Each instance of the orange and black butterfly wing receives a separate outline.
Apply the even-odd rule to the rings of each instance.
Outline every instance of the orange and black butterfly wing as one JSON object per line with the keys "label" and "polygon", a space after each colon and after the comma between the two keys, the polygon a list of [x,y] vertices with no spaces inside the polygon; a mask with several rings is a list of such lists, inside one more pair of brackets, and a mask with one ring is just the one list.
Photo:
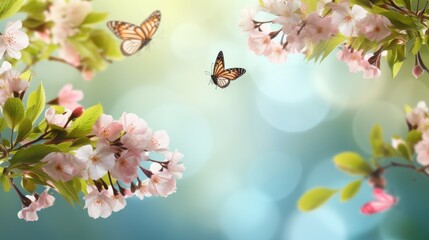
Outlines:
{"label": "orange and black butterfly wing", "polygon": [[214,84],[222,88],[224,88],[228,86],[230,81],[227,79],[223,78],[219,78],[219,74],[220,75],[225,71],[224,66],[224,60],[223,53],[224,52],[220,51],[216,59],[211,77]]}
{"label": "orange and black butterfly wing", "polygon": [[161,19],[161,14],[159,10],[155,10],[148,18],[144,20],[140,26],[140,30],[142,31],[137,34],[141,35],[143,39],[146,39],[148,43],[159,27],[159,26]]}
{"label": "orange and black butterfly wing", "polygon": [[112,32],[118,37],[123,40],[120,48],[123,55],[128,56],[132,55],[137,52],[150,42],[151,38],[158,28],[160,22],[161,16],[160,11],[156,10],[146,19],[142,22],[141,26],[137,26],[133,24],[125,22],[119,21],[111,21],[107,22],[107,25]]}

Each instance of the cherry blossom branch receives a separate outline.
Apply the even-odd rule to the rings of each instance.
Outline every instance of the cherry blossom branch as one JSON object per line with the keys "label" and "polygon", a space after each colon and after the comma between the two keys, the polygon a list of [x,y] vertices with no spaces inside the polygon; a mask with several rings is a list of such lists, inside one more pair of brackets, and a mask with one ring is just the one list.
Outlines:
{"label": "cherry blossom branch", "polygon": [[426,172],[427,169],[429,169],[429,165],[427,166],[422,167],[418,167],[414,165],[410,164],[406,164],[394,162],[391,162],[391,163],[381,168],[385,169],[383,170],[393,167],[397,167],[406,168],[414,170],[418,173],[425,174],[423,175],[429,176],[429,173]]}

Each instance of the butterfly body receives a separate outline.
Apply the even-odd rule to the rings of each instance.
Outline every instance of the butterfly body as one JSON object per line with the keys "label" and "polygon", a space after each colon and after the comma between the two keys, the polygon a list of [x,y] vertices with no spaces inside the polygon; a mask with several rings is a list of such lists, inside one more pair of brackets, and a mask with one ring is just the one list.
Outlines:
{"label": "butterfly body", "polygon": [[244,68],[233,68],[225,69],[225,65],[224,60],[223,53],[224,52],[220,51],[216,59],[211,77],[212,82],[217,86],[221,88],[226,88],[230,83],[230,81],[232,81],[238,78],[243,75],[246,71]]}
{"label": "butterfly body", "polygon": [[139,26],[129,23],[121,21],[108,21],[107,24],[108,28],[119,38],[123,40],[120,47],[122,54],[126,56],[130,56],[141,50],[145,46],[151,41],[153,36],[157,30],[159,26],[161,18],[161,14],[160,11],[156,10],[149,17],[143,21],[141,25]]}

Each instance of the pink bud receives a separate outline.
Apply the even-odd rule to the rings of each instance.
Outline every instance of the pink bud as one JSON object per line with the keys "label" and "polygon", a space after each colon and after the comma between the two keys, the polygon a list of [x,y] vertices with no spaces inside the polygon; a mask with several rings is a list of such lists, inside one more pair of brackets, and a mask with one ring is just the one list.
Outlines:
{"label": "pink bud", "polygon": [[80,107],[75,108],[72,113],[70,117],[72,119],[73,119],[77,118],[81,116],[84,110],[85,109],[81,106],[78,106]]}
{"label": "pink bud", "polygon": [[417,79],[419,77],[423,74],[423,68],[418,64],[417,64],[413,67],[412,72],[413,76]]}

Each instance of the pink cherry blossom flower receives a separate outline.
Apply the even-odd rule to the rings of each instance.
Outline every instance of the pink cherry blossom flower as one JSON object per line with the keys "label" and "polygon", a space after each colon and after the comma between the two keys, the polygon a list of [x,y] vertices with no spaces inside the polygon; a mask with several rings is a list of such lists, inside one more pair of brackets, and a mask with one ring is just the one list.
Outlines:
{"label": "pink cherry blossom flower", "polygon": [[146,122],[135,114],[131,113],[126,113],[124,112],[121,117],[120,120],[126,133],[135,134],[143,134],[147,132],[148,130],[148,126]]}
{"label": "pink cherry blossom flower", "polygon": [[366,36],[369,40],[374,41],[380,41],[382,40],[391,34],[390,28],[388,27],[392,25],[390,21],[385,17],[381,15],[371,14],[365,17],[359,24],[359,28],[360,32]]}
{"label": "pink cherry blossom flower", "polygon": [[408,124],[415,128],[416,127],[418,127],[429,114],[429,109],[424,101],[420,101],[417,105],[413,110],[414,111],[408,112],[406,114],[406,120]]}
{"label": "pink cherry blossom flower", "polygon": [[143,198],[145,197],[149,197],[153,195],[149,192],[148,184],[149,186],[149,179],[146,180],[142,182],[139,182],[138,187],[134,194],[137,197],[141,200],[145,199]]}
{"label": "pink cherry blossom flower", "polygon": [[304,52],[306,48],[306,43],[304,39],[305,36],[303,34],[299,34],[299,36],[296,31],[292,31],[287,37],[287,43],[286,50],[287,52],[292,54]]}
{"label": "pink cherry blossom flower", "polygon": [[257,12],[256,9],[252,8],[250,8],[242,10],[240,19],[238,24],[241,30],[245,32],[247,32],[251,31],[255,29],[255,25],[253,20]]}
{"label": "pink cherry blossom flower", "polygon": [[164,130],[161,130],[154,132],[150,140],[151,141],[146,142],[149,143],[145,146],[145,150],[147,151],[151,151],[162,152],[168,151],[169,141],[169,137],[166,131]]}
{"label": "pink cherry blossom flower", "polygon": [[265,9],[272,13],[273,14],[279,16],[289,17],[295,13],[300,7],[301,5],[301,1],[299,0],[265,0]]}
{"label": "pink cherry blossom flower", "polygon": [[425,134],[422,135],[422,140],[415,145],[415,151],[417,155],[417,162],[424,166],[429,165],[429,137]]}
{"label": "pink cherry blossom flower", "polygon": [[269,26],[265,25],[261,25],[262,32],[257,29],[256,29],[250,32],[248,40],[248,45],[249,49],[253,51],[255,54],[260,55],[266,55],[270,54],[270,50],[269,48],[271,44],[271,38],[269,35],[269,30],[270,32]]}
{"label": "pink cherry blossom flower", "polygon": [[74,47],[70,43],[66,42],[61,46],[61,47],[59,50],[59,56],[65,60],[66,62],[75,67],[78,67],[80,64],[80,58],[79,54]]}
{"label": "pink cherry blossom flower", "polygon": [[44,192],[41,194],[37,200],[37,202],[39,206],[39,208],[43,209],[46,208],[50,207],[54,204],[55,198],[51,195],[48,194],[48,192],[49,188],[46,188]]}
{"label": "pink cherry blossom flower", "polygon": [[343,45],[341,51],[337,54],[337,58],[342,61],[343,61],[348,65],[349,69],[349,71],[354,73],[359,71],[363,71],[362,62],[365,62],[364,57],[362,54],[362,50],[358,51],[353,51],[344,45]]}
{"label": "pink cherry blossom flower", "polygon": [[364,65],[363,72],[364,70],[364,79],[368,79],[377,78],[381,75],[381,73],[380,69],[376,66],[368,63],[367,65],[365,61],[361,64]]}
{"label": "pink cherry blossom flower", "polygon": [[20,50],[26,48],[29,44],[29,39],[26,33],[20,30],[22,27],[22,23],[19,19],[18,21],[10,22],[7,23],[3,35],[0,36],[0,58],[4,57],[5,51],[11,57],[17,59],[21,59],[21,54]]}
{"label": "pink cherry blossom flower", "polygon": [[141,156],[142,157],[144,157],[143,153],[145,152],[145,148],[149,145],[152,139],[152,132],[153,131],[149,130],[145,132],[147,133],[139,134],[125,134],[125,135],[121,137],[121,142],[127,150]]}
{"label": "pink cherry blossom flower", "polygon": [[332,3],[328,5],[333,9],[332,16],[332,22],[334,25],[339,27],[339,31],[345,36],[349,37],[353,37],[357,36],[359,32],[358,25],[359,21],[365,18],[367,12],[363,8],[358,5],[353,5],[352,9],[350,9],[350,3],[346,0],[344,0],[337,4]]}
{"label": "pink cherry blossom flower", "polygon": [[102,139],[106,139],[112,141],[116,140],[120,135],[123,128],[122,124],[118,121],[114,121],[112,116],[104,114],[102,114],[93,127],[93,133],[97,136]]}
{"label": "pink cherry blossom flower", "polygon": [[82,100],[84,95],[82,91],[78,90],[74,90],[72,84],[65,84],[60,90],[58,94],[58,105],[62,106],[68,109],[74,109],[80,106],[82,106],[77,102],[81,100]]}
{"label": "pink cherry blossom flower", "polygon": [[52,178],[56,181],[60,181],[65,182],[69,181],[78,175],[85,167],[80,161],[76,159],[73,155],[65,153],[59,152],[53,152],[46,155],[40,162],[46,163],[42,168],[44,172],[48,174]]}
{"label": "pink cherry blossom flower", "polygon": [[176,191],[176,180],[169,174],[163,171],[159,171],[163,168],[157,163],[152,163],[150,169],[153,173],[151,176],[148,185],[148,190],[151,195],[155,196],[159,196],[166,197]]}
{"label": "pink cherry blossom flower", "polygon": [[61,0],[57,0],[51,4],[48,12],[45,12],[46,21],[52,21],[54,24],[51,30],[52,31],[53,43],[59,43],[63,44],[68,37],[75,35],[78,31],[78,26],[82,23],[85,18],[91,11],[91,3],[86,1],[76,0],[67,1]]}
{"label": "pink cherry blossom flower", "polygon": [[48,194],[49,187],[38,197],[38,199],[31,195],[27,195],[26,197],[30,200],[32,201],[30,205],[25,207],[23,207],[23,209],[18,212],[18,217],[19,219],[23,219],[27,221],[37,221],[38,219],[37,211],[39,211],[42,209],[47,208],[53,205],[55,198],[52,196]]}
{"label": "pink cherry blossom flower", "polygon": [[130,184],[137,176],[138,172],[138,168],[140,164],[140,157],[135,155],[128,151],[123,151],[119,157],[118,157],[112,170],[111,173],[114,178],[122,181],[127,184]]}
{"label": "pink cherry blossom flower", "polygon": [[383,189],[379,188],[374,188],[373,193],[375,198],[376,199],[365,204],[361,207],[361,212],[364,214],[368,215],[377,213],[385,211],[389,209],[395,205],[397,202],[399,200],[395,197],[386,193]]}
{"label": "pink cherry blossom flower", "polygon": [[18,93],[18,94],[23,92],[26,91],[29,85],[29,82],[20,78],[20,74],[18,71],[12,70],[10,70],[5,72],[5,76],[6,82],[8,86],[9,91],[13,93]]}
{"label": "pink cherry blossom flower", "polygon": [[109,146],[103,143],[99,142],[97,145],[95,151],[91,145],[87,145],[83,146],[76,151],[76,158],[83,162],[87,164],[86,170],[89,178],[95,180],[96,180],[104,176],[108,171],[112,170],[115,164],[115,158],[114,153],[110,150]]}
{"label": "pink cherry blossom flower", "polygon": [[67,127],[70,127],[71,123],[72,122],[67,123],[71,115],[72,112],[67,110],[62,114],[57,114],[54,108],[51,107],[47,109],[45,113],[45,117],[48,123],[54,125],[61,127],[63,127],[67,124]]}
{"label": "pink cherry blossom flower", "polygon": [[97,189],[92,189],[85,197],[84,195],[85,204],[84,208],[88,209],[88,215],[93,218],[96,219],[100,217],[105,218],[106,218],[110,216],[116,204],[116,202],[112,197],[110,191],[106,190],[102,190],[100,193]]}
{"label": "pink cherry blossom flower", "polygon": [[282,32],[287,35],[291,33],[300,23],[302,20],[300,16],[297,14],[293,13],[289,15],[291,16],[280,16],[273,20],[273,23],[276,23],[282,25]]}
{"label": "pink cherry blossom flower", "polygon": [[12,69],[12,66],[10,62],[6,61],[4,61],[1,66],[0,69],[0,75]]}
{"label": "pink cherry blossom flower", "polygon": [[184,155],[176,150],[177,151],[171,152],[169,152],[165,153],[166,161],[168,161],[167,168],[167,172],[173,176],[179,179],[182,178],[185,168],[183,164],[178,162],[183,158]]}
{"label": "pink cherry blossom flower", "polygon": [[34,202],[30,204],[30,206],[24,208],[18,212],[18,217],[19,219],[23,219],[27,221],[37,221],[38,219],[37,210],[38,212],[37,206],[38,205]]}
{"label": "pink cherry blossom flower", "polygon": [[338,32],[338,28],[334,25],[333,26],[331,17],[324,17],[322,18],[315,12],[309,14],[307,18],[306,23],[307,23],[303,29],[303,32],[308,40],[315,44],[322,40],[326,40],[330,38]]}
{"label": "pink cherry blossom flower", "polygon": [[286,50],[283,47],[283,46],[277,43],[273,43],[270,47],[271,48],[271,52],[268,56],[268,60],[275,63],[284,63],[287,59],[288,54]]}
{"label": "pink cherry blossom flower", "polygon": [[125,208],[126,204],[126,202],[125,197],[118,193],[119,194],[113,195],[111,196],[115,203],[112,210],[113,212],[117,212]]}
{"label": "pink cherry blossom flower", "polygon": [[94,71],[88,69],[84,69],[81,71],[83,79],[88,81],[93,79],[94,75]]}

